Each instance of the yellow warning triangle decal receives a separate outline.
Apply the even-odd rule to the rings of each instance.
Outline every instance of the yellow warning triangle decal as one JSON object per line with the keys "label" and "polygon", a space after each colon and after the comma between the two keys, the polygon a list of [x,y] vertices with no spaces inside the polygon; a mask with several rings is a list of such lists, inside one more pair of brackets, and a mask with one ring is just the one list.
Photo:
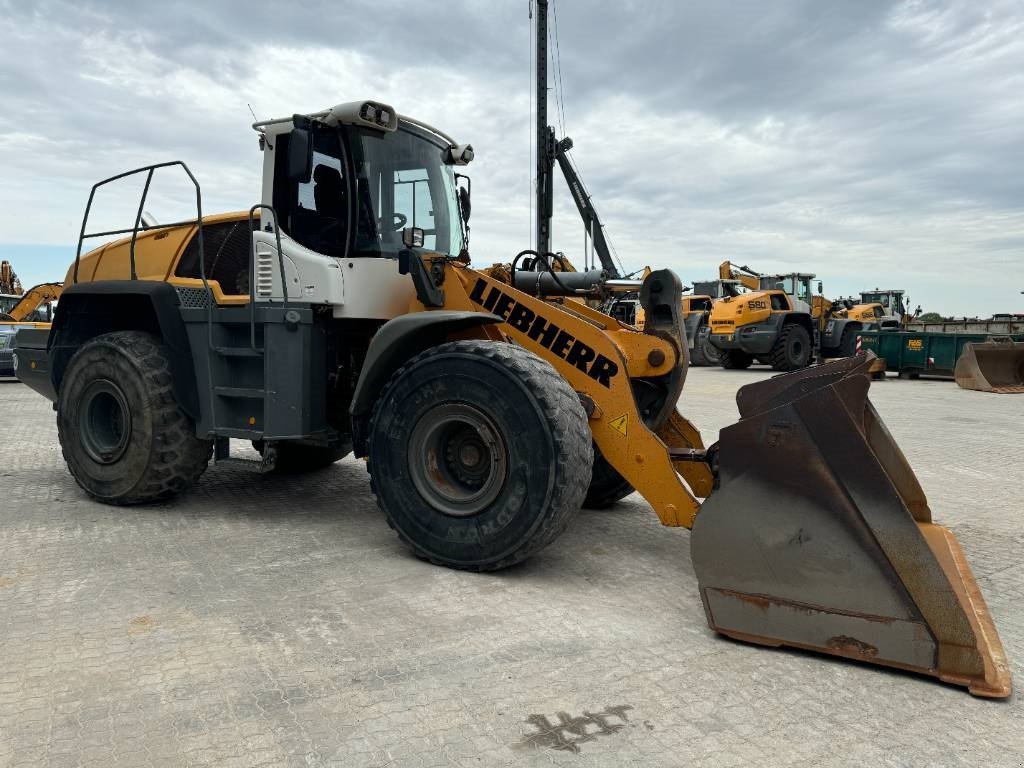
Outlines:
{"label": "yellow warning triangle decal", "polygon": [[625,436],[627,433],[628,413],[614,419],[610,423],[611,427]]}

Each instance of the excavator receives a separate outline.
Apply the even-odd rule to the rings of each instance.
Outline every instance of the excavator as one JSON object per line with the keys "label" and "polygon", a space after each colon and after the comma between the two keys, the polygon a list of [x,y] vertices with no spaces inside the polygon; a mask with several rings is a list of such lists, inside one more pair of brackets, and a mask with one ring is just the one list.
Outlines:
{"label": "excavator", "polygon": [[61,283],[43,283],[35,286],[26,291],[8,311],[0,312],[0,321],[22,324],[29,323],[44,325],[52,322],[52,303],[60,298],[63,287]]}
{"label": "excavator", "polygon": [[[984,697],[1009,697],[1012,677],[992,618],[955,534],[934,522],[921,484],[868,398],[870,356],[858,356],[748,384],[737,391],[738,420],[709,445],[677,408],[689,364],[679,277],[656,268],[634,285],[647,318],[642,331],[575,300],[601,290],[553,269],[553,253],[534,253],[526,289],[473,267],[465,239],[470,210],[454,176],[475,158],[471,146],[384,103],[368,99],[254,123],[262,159],[262,184],[249,211],[204,215],[199,181],[181,160],[117,174],[96,184],[89,195],[77,250],[52,328],[19,331],[17,376],[56,406],[57,434],[69,471],[86,495],[109,505],[147,504],[189,491],[211,462],[262,473],[315,470],[352,453],[364,459],[381,515],[416,556],[445,567],[488,572],[517,564],[556,541],[582,506],[634,487],[664,526],[691,528],[689,550],[710,629],[749,643],[797,648],[929,675]],[[178,170],[195,186],[196,217],[157,226],[137,216],[121,231],[92,232],[88,222],[97,191],[126,177],[144,178],[140,213],[155,175]],[[232,455],[231,440],[251,440],[261,454],[251,459]],[[84,253],[85,240],[121,237]]]}
{"label": "excavator", "polygon": [[[60,297],[62,287],[60,283],[49,283],[35,286],[20,296],[12,297],[14,301],[4,306],[4,311],[0,311],[0,376],[8,377],[15,375],[12,342],[18,332],[24,328],[48,329],[53,318],[53,310],[52,303]],[[0,277],[6,280],[8,275],[15,275],[6,261],[0,265]],[[14,287],[15,276],[14,279],[6,283],[6,287]],[[17,288],[21,288],[19,281]]]}
{"label": "excavator", "polygon": [[6,260],[0,261],[0,294],[8,296],[19,296],[24,292],[21,283],[10,262]]}

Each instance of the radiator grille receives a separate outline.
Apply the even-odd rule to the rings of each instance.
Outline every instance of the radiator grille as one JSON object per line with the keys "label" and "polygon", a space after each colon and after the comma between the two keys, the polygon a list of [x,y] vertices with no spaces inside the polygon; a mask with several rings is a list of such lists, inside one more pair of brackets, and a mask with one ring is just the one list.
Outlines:
{"label": "radiator grille", "polygon": [[[251,236],[247,220],[204,225],[203,230],[205,270],[208,279],[217,281],[225,295],[246,295],[249,289],[248,271],[250,240]],[[175,273],[178,277],[200,278],[198,236],[194,234],[182,255]]]}

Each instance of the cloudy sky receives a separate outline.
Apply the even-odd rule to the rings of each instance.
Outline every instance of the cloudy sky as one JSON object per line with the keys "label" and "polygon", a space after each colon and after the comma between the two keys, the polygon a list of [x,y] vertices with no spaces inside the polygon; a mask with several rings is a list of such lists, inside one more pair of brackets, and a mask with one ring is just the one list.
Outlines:
{"label": "cloudy sky", "polygon": [[[724,258],[765,271],[817,272],[831,297],[878,286],[907,288],[913,304],[954,315],[1024,310],[1024,4],[1021,0],[883,2],[872,0],[555,1],[565,120],[556,126],[577,144],[573,154],[622,262],[631,269],[650,264],[676,268],[684,281],[711,278]],[[257,201],[260,162],[248,103],[262,119],[363,98],[382,100],[475,145],[473,255],[478,264],[508,259],[531,241],[531,76],[528,0],[428,3],[413,0],[299,0],[274,4],[236,0],[0,2],[0,168],[0,257],[11,259],[26,283],[61,277],[73,253],[85,199],[93,181],[140,164],[177,158],[187,162],[202,182],[206,211],[243,209]],[[584,236],[567,191],[560,181],[554,245],[579,261]],[[149,208],[158,219],[169,220],[183,206],[182,188],[169,178]]]}

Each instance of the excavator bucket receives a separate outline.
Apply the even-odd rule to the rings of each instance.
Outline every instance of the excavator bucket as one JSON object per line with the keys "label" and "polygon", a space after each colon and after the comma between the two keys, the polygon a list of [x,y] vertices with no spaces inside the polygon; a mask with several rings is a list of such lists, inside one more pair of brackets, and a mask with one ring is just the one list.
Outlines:
{"label": "excavator bucket", "polygon": [[962,388],[987,392],[1006,393],[1024,393],[1024,343],[1017,343],[1008,340],[965,344],[954,370],[955,381]]}
{"label": "excavator bucket", "polygon": [[995,626],[957,540],[950,531],[932,523],[927,500],[909,464],[868,399],[869,369],[875,355],[868,353],[744,386],[737,395],[741,421],[720,432],[718,487],[702,507],[692,530],[692,558],[710,628],[736,639],[772,646],[789,646],[932,675],[986,697],[1007,697],[1011,691],[1011,675]]}

